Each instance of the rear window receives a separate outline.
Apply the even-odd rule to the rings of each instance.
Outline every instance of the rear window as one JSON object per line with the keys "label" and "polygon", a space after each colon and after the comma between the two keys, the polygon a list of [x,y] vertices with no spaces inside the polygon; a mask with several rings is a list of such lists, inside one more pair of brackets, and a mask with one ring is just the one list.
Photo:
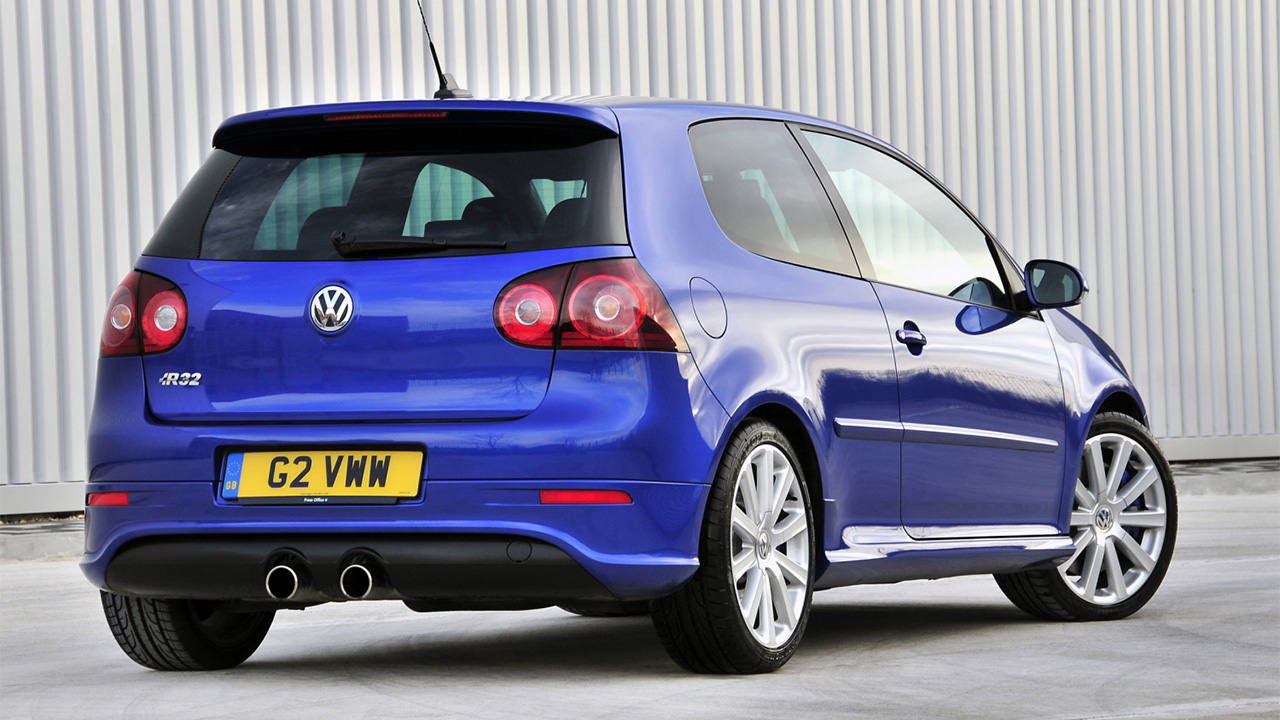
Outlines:
{"label": "rear window", "polygon": [[[185,197],[192,193],[205,194],[204,221],[198,238],[189,230],[197,223],[189,216],[170,224],[187,228],[186,238],[155,238],[143,254],[221,260],[282,261],[343,259],[333,244],[336,235],[386,248],[359,257],[468,255],[625,243],[618,139],[590,135],[576,140],[559,133],[542,138],[534,129],[524,134],[528,141],[514,140],[511,127],[496,130],[492,151],[472,135],[460,149],[420,142],[411,153],[357,152],[358,142],[335,145],[336,152],[299,153],[291,146],[288,157],[238,156],[218,149],[193,181],[170,213],[200,214],[201,203]],[[417,238],[430,243],[415,246]]]}

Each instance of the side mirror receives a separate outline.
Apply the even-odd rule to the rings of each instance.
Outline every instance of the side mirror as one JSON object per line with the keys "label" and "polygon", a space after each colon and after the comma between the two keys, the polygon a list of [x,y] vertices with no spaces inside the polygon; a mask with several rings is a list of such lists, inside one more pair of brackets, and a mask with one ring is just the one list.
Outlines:
{"label": "side mirror", "polygon": [[1089,290],[1080,271],[1068,264],[1052,260],[1038,259],[1028,262],[1025,268],[1025,282],[1029,298],[1033,306],[1040,308],[1056,308],[1067,307],[1079,304]]}

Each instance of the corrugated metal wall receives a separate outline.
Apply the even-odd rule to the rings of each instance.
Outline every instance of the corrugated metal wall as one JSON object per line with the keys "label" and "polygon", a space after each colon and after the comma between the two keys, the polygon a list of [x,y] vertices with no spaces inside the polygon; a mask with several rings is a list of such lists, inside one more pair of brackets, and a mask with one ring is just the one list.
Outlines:
{"label": "corrugated metal wall", "polygon": [[[1020,259],[1050,255],[1080,264],[1093,284],[1082,314],[1126,358],[1153,411],[1153,427],[1174,457],[1279,455],[1277,363],[1280,356],[1280,9],[1274,0],[1015,2],[971,0],[838,1],[722,0],[428,0],[427,10],[447,68],[480,97],[627,94],[701,98],[777,106],[835,119],[884,137],[921,160],[962,196]],[[0,257],[2,272],[0,514],[63,510],[80,504],[98,333],[106,299],[203,155],[216,124],[230,114],[272,106],[353,99],[426,97],[435,87],[412,0],[101,0],[0,1]]]}

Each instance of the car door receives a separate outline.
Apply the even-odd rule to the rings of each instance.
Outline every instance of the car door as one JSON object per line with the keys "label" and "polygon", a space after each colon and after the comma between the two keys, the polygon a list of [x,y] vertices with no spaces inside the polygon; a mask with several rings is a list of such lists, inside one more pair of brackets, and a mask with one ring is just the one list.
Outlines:
{"label": "car door", "polygon": [[1064,468],[1065,407],[1058,362],[1047,328],[1036,312],[1017,309],[1018,278],[1002,269],[999,248],[978,223],[929,178],[887,152],[847,137],[807,130],[802,133],[831,180],[828,185],[857,231],[856,251],[885,312],[897,367],[902,435],[902,523],[918,539],[1056,534]]}
{"label": "car door", "polygon": [[[825,459],[821,499],[813,498],[814,507],[825,506],[823,549],[842,548],[844,528],[896,526],[899,515],[900,440],[883,429],[898,424],[898,405],[893,353],[881,308],[871,285],[860,277],[845,233],[818,176],[787,125],[779,121],[732,119],[699,123],[688,131],[707,206],[729,243],[698,243],[711,256],[696,261],[701,276],[692,289],[723,303],[728,322],[717,330],[724,336],[709,342],[689,332],[691,351],[711,389],[726,406],[736,409],[764,392],[774,397],[788,395],[811,417],[815,433],[814,447]],[[866,426],[852,436],[836,426],[832,418],[860,417]]]}

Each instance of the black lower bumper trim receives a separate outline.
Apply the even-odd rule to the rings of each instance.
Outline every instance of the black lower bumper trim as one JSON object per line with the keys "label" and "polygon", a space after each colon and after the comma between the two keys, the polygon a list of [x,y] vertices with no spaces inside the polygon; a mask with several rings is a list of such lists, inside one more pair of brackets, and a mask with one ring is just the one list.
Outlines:
{"label": "black lower bumper trim", "polygon": [[118,594],[157,598],[221,600],[272,600],[265,587],[266,572],[283,556],[298,564],[301,585],[312,601],[345,600],[338,583],[343,569],[354,558],[371,559],[378,564],[384,585],[377,597],[407,600],[523,600],[537,605],[582,599],[613,599],[612,595],[586,570],[563,550],[543,541],[516,536],[496,535],[239,535],[163,536],[138,540],[126,545],[110,562],[105,576],[108,589]]}

